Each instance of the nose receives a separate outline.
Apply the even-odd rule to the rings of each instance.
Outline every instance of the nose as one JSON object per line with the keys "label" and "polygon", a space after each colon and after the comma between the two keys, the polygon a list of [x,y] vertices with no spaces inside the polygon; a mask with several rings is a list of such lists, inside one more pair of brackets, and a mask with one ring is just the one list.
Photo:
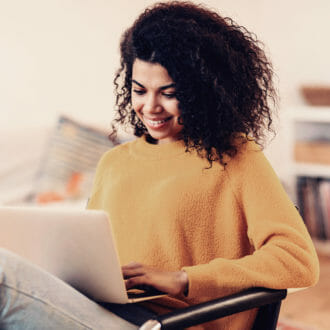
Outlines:
{"label": "nose", "polygon": [[150,94],[146,99],[143,109],[144,109],[144,112],[151,113],[158,113],[162,112],[162,107],[159,103],[156,95],[154,95]]}

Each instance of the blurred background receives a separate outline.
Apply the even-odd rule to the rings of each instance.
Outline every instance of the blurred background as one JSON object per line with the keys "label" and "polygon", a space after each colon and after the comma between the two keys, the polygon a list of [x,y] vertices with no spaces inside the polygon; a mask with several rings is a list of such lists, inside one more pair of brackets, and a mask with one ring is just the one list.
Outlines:
{"label": "blurred background", "polygon": [[[86,159],[97,159],[102,152],[114,144],[105,142],[114,108],[113,77],[119,62],[119,41],[122,33],[145,7],[155,2],[146,0],[28,0],[0,0],[0,204],[12,204],[35,201],[43,203],[59,201],[85,201],[93,174],[94,164],[89,164]],[[330,0],[249,0],[204,0],[203,4],[225,16],[229,16],[255,34],[265,45],[265,49],[274,66],[275,82],[280,95],[279,112],[276,120],[277,136],[269,142],[265,149],[266,154],[293,201],[299,206],[317,246],[324,265],[328,262],[330,254],[330,109],[330,44],[329,40],[330,22]],[[303,300],[297,293],[298,300],[287,299],[284,319],[291,318],[306,325],[316,329],[323,329],[324,316],[330,312],[330,301],[319,300],[314,303],[316,309],[309,312],[296,302]],[[324,292],[330,291],[329,284],[325,281],[319,291],[307,290],[317,296],[325,297]],[[324,277],[330,278],[329,266],[321,266],[329,272],[320,274]],[[89,151],[85,151],[86,143],[90,143]],[[59,176],[59,167],[64,169]]]}

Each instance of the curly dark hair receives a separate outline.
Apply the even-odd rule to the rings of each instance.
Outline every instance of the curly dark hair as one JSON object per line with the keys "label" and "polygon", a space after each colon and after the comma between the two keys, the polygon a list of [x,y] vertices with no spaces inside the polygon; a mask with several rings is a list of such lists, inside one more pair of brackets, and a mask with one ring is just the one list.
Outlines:
{"label": "curly dark hair", "polygon": [[272,113],[269,103],[276,104],[277,95],[272,81],[273,71],[272,66],[261,47],[261,42],[251,33],[228,17],[223,18],[216,12],[190,2],[173,1],[158,3],[146,9],[137,19],[131,27],[124,32],[120,43],[121,65],[114,79],[116,98],[116,116],[113,122],[114,133],[118,123],[133,126],[135,136],[147,134],[146,128],[136,115],[131,103],[132,68],[135,58],[164,66],[175,83],[176,95],[183,125],[182,134],[187,150],[196,149],[199,155],[206,157],[212,166],[213,161],[218,160],[224,165],[223,157],[225,153],[233,157],[237,152],[237,135],[245,141],[252,139],[262,147],[267,131],[274,132],[272,125]]}

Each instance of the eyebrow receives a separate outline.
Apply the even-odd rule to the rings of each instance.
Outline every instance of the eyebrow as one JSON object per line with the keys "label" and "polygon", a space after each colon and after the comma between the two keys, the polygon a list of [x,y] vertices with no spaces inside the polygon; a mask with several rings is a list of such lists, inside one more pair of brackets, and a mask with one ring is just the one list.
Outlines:
{"label": "eyebrow", "polygon": [[[158,89],[163,90],[170,88],[175,87],[175,83],[170,83],[170,84],[162,86]],[[133,79],[132,82],[133,82],[142,88],[145,88],[145,86],[144,86],[140,83]]]}

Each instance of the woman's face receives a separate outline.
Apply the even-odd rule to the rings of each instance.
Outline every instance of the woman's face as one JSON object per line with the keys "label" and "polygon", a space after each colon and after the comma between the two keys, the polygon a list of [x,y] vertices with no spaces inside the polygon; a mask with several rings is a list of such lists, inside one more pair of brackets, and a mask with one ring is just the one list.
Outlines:
{"label": "woman's face", "polygon": [[164,67],[159,64],[147,62],[137,59],[133,62],[132,75],[132,84],[131,97],[133,109],[135,110],[136,114],[146,127],[150,136],[158,141],[158,143],[167,143],[180,139],[180,133],[183,127],[179,122],[180,113],[178,107],[178,101],[175,92],[175,84]]}

